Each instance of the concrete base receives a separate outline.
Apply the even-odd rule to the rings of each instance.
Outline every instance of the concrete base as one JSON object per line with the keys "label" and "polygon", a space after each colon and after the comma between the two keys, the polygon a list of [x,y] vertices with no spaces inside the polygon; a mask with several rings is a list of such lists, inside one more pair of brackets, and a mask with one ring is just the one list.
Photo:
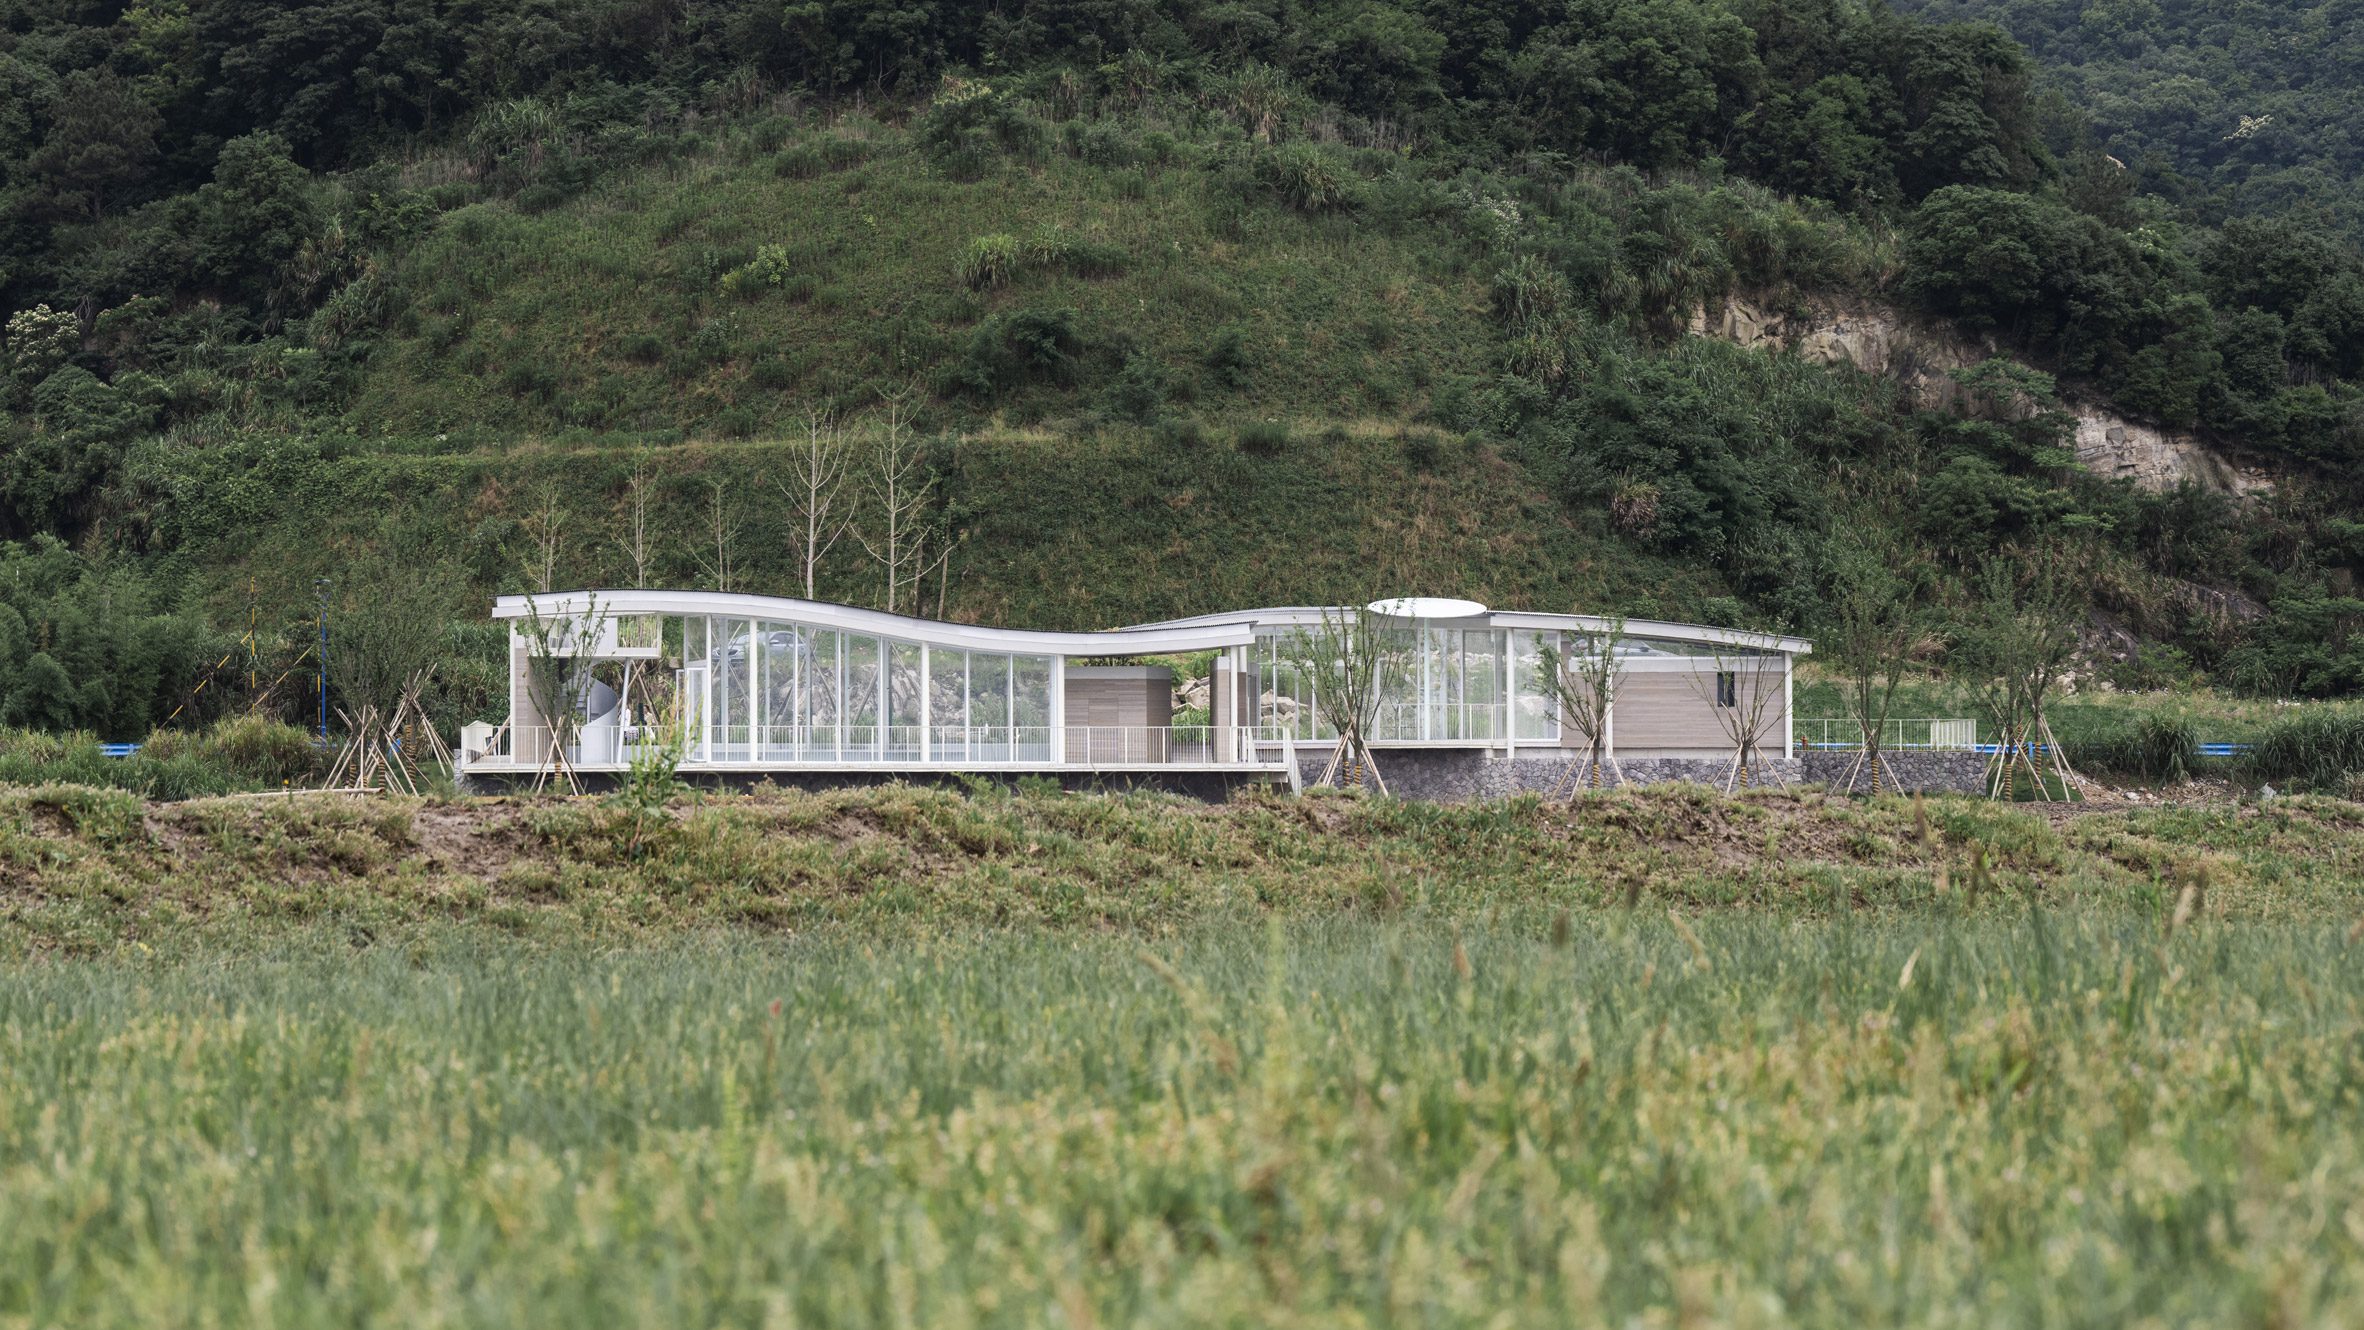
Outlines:
{"label": "concrete base", "polygon": [[[1214,803],[1225,802],[1236,791],[1285,785],[1285,774],[1255,769],[1136,769],[1124,771],[1055,770],[1032,772],[1003,770],[957,773],[937,767],[903,770],[683,771],[679,779],[694,788],[745,791],[765,785],[808,791],[863,788],[895,783],[960,789],[976,782],[1013,789],[1023,782],[1052,782],[1061,790],[1108,793],[1163,791]],[[526,793],[534,787],[532,773],[471,771],[457,782],[461,794]],[[624,778],[622,771],[577,772],[577,784],[586,793],[607,793],[619,788]]]}

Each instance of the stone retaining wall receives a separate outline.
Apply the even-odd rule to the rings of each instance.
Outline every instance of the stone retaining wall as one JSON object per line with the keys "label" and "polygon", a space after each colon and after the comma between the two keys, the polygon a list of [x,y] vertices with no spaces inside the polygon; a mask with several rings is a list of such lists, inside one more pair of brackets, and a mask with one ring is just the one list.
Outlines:
{"label": "stone retaining wall", "polygon": [[[1555,752],[1507,757],[1496,751],[1473,749],[1381,749],[1377,761],[1392,796],[1436,802],[1457,802],[1526,793],[1549,794],[1569,769],[1574,758]],[[1892,754],[1887,764],[1900,789],[1930,792],[1980,793],[1986,760],[1981,754],[1962,752]],[[1683,781],[1721,787],[1729,774],[1729,759],[1620,758],[1618,765],[1628,783],[1649,784]],[[1811,751],[1799,759],[1769,759],[1755,784],[1835,783],[1845,777],[1852,754]],[[1330,759],[1329,747],[1300,747],[1297,758],[1304,783],[1311,786]]]}

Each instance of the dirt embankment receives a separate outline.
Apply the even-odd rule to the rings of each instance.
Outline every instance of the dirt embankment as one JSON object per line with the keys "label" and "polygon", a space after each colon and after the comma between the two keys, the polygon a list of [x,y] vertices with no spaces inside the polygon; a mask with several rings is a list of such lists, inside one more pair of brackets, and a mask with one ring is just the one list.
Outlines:
{"label": "dirt embankment", "polygon": [[2364,876],[2364,807],[2331,799],[2143,806],[1999,806],[1969,799],[1855,801],[1804,789],[1727,798],[1694,786],[1623,791],[1553,806],[1532,799],[1445,807],[1348,797],[1254,797],[1214,806],[1169,797],[981,794],[891,786],[813,794],[780,791],[699,799],[648,817],[597,799],[520,798],[444,801],[320,796],[146,804],[121,793],[68,786],[0,791],[0,945],[85,948],[197,930],[348,926],[375,937],[389,927],[458,923],[525,932],[634,936],[662,930],[825,926],[1170,928],[1246,912],[1548,910],[1635,906],[1900,911],[2000,908],[2033,900],[2110,901],[2151,909],[2195,887],[2215,910],[2264,918],[2352,918]]}

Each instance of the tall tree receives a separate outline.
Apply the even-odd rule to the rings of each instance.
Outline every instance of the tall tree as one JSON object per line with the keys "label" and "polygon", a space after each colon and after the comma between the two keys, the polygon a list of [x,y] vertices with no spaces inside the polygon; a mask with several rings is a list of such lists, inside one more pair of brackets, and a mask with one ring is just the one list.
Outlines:
{"label": "tall tree", "polygon": [[157,112],[141,98],[136,88],[111,70],[78,70],[64,78],[51,104],[49,131],[28,162],[64,211],[87,215],[91,221],[103,220],[112,201],[145,178],[157,159],[156,137],[162,122]]}

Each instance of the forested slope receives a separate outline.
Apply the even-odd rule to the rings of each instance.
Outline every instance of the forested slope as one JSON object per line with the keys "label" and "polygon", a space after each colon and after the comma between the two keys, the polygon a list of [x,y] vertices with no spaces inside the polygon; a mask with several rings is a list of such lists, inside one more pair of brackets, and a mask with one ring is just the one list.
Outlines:
{"label": "forested slope", "polygon": [[2242,215],[2288,217],[2342,232],[2350,241],[2364,235],[2364,9],[2342,0],[2251,0],[2234,6],[2189,0],[2154,0],[2069,6],[2038,0],[1905,0],[1898,8],[1939,21],[1992,21],[2026,45],[2045,76],[2090,123],[2098,144],[2122,163],[2142,190],[2208,218]]}
{"label": "forested slope", "polygon": [[[865,445],[897,429],[917,441],[942,568],[916,593],[930,612],[1080,628],[1261,600],[1411,588],[1812,629],[1843,562],[1862,553],[1927,573],[1930,598],[1957,604],[1996,551],[2042,541],[2069,548],[2098,620],[2150,644],[2119,666],[2129,683],[2208,675],[2259,693],[2339,694],[2364,686],[2357,478],[2364,455],[2364,256],[2312,214],[2224,208],[2147,189],[2003,32],[1830,3],[1015,5],[994,12],[853,3],[506,3],[461,10],[386,0],[318,4],[0,7],[0,303],[8,313],[0,472],[0,581],[0,721],[132,731],[170,712],[255,608],[282,657],[301,649],[316,575],[332,577],[332,613],[448,627],[446,678],[486,651],[480,598],[546,578],[801,588],[782,536],[790,446],[824,413]],[[1839,297],[1903,310],[1995,347],[1953,413],[1923,413],[1877,378],[1687,337],[1695,311],[1735,294],[1773,309]],[[2138,493],[2077,472],[2053,407],[2068,392],[2206,440],[2276,474],[2265,498]],[[819,570],[822,594],[878,602],[882,578],[849,540]],[[655,514],[656,548],[627,550],[633,506]]]}

